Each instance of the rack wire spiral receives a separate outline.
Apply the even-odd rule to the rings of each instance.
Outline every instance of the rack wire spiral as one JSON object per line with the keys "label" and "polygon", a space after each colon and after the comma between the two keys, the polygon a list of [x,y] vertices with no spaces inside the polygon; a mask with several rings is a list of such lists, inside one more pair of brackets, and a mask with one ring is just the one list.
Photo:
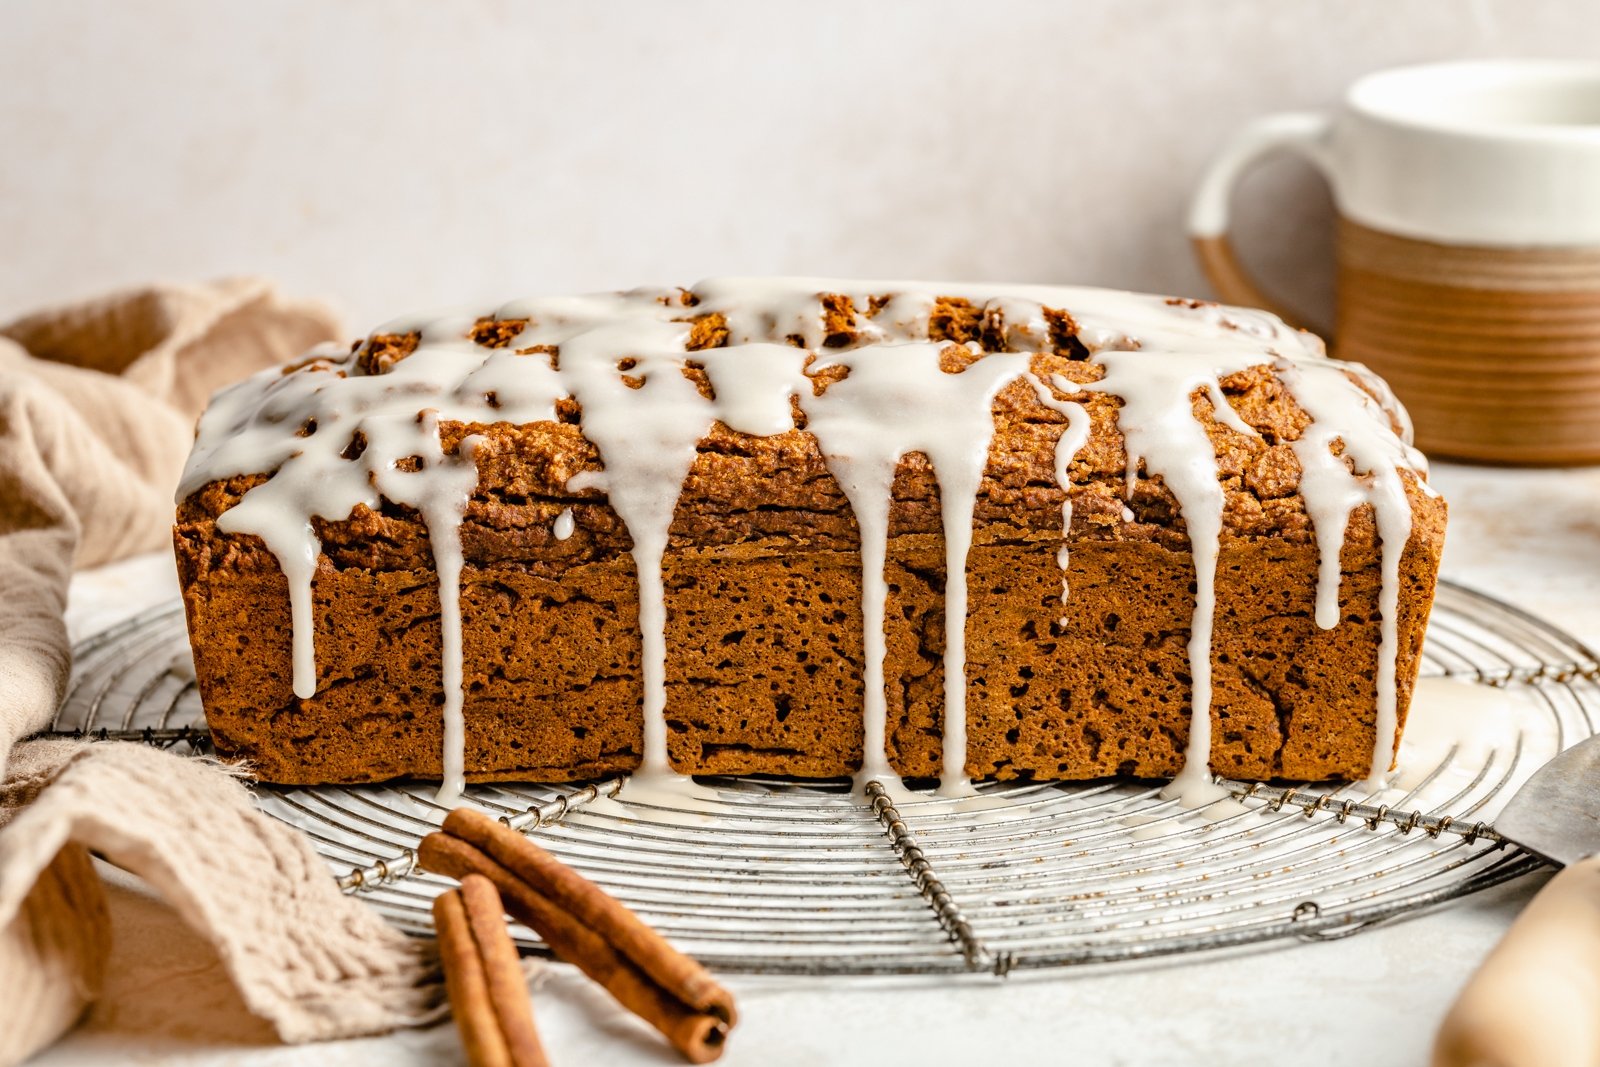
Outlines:
{"label": "rack wire spiral", "polygon": [[[1538,729],[1521,728],[1485,756],[1453,749],[1433,767],[1412,768],[1410,791],[1373,796],[1357,785],[1272,786],[1223,781],[1238,803],[1226,810],[1189,811],[1160,796],[1159,784],[1127,782],[987,784],[976,802],[929,798],[898,802],[874,786],[864,801],[843,782],[803,783],[755,779],[707,779],[715,798],[671,807],[615,802],[621,778],[583,785],[476,785],[465,799],[523,831],[617,896],[687,951],[722,970],[790,974],[1006,973],[1018,969],[1100,964],[1290,938],[1331,939],[1537,870],[1541,862],[1501,842],[1491,816],[1535,766],[1594,731],[1600,712],[1600,660],[1580,641],[1510,605],[1456,585],[1442,584],[1428,632],[1422,673],[1517,690],[1537,702]],[[428,932],[431,899],[447,882],[415,869],[412,847],[446,815],[426,782],[383,786],[257,789],[262,809],[307,833],[347,891],[361,895],[402,930]],[[79,645],[70,692],[51,733],[140,741],[199,754],[208,740],[189,662],[182,612],[174,606],[144,613]],[[533,952],[544,948],[531,933],[517,926],[518,939]]]}

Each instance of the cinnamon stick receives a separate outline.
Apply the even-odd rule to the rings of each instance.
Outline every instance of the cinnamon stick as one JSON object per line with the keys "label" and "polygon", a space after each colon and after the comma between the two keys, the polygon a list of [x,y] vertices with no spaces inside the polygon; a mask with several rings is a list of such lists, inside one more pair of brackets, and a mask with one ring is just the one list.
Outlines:
{"label": "cinnamon stick", "polygon": [[459,887],[440,895],[434,902],[433,913],[450,1002],[467,1056],[472,1067],[550,1067],[533,1022],[532,1010],[516,949],[506,928],[500,896],[489,879],[468,874]]}
{"label": "cinnamon stick", "polygon": [[558,958],[573,964],[608,990],[620,1003],[655,1028],[691,1063],[709,1063],[721,1055],[733,1014],[731,997],[721,994],[728,1012],[702,1010],[665,989],[652,975],[569,912],[478,846],[441,830],[425,836],[418,850],[419,864],[428,871],[458,878],[476,874],[486,877],[499,892],[506,911],[539,934]]}
{"label": "cinnamon stick", "polygon": [[671,995],[699,1011],[717,1016],[730,1025],[737,1021],[733,999],[696,960],[679,951],[627,907],[522,834],[476,810],[458,807],[444,820],[443,831],[476,846],[608,942],[617,951],[634,962]]}

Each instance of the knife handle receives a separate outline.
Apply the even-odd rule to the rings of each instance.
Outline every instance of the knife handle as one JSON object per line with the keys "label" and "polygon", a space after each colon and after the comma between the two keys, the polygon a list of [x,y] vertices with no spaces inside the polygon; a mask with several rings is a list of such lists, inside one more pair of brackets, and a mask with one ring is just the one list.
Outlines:
{"label": "knife handle", "polygon": [[1597,1067],[1600,1063],[1600,859],[1597,855],[1565,868],[1544,886],[1469,981],[1444,1020],[1435,1043],[1432,1067]]}

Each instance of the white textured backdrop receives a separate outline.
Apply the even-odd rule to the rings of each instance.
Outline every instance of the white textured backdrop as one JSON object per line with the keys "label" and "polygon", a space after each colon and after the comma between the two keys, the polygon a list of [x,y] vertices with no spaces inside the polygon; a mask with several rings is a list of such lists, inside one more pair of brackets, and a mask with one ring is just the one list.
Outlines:
{"label": "white textured backdrop", "polygon": [[[566,3],[240,0],[0,0],[0,315],[142,279],[259,271],[336,303],[358,328],[417,307],[552,291],[691,281],[710,273],[770,272],[1090,282],[1180,292],[1204,292],[1180,231],[1185,199],[1209,153],[1238,124],[1262,111],[1328,105],[1348,80],[1372,68],[1436,58],[1501,54],[1600,55],[1600,6],[1576,0],[1117,0],[1062,2]],[[1276,287],[1308,307],[1325,306],[1328,198],[1313,175],[1284,161],[1245,184],[1245,247]]]}

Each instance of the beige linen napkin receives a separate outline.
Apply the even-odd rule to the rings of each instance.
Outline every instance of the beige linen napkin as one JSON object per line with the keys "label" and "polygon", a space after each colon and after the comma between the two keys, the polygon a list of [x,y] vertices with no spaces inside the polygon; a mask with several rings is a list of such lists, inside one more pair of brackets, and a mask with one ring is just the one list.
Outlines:
{"label": "beige linen napkin", "polygon": [[263,280],[235,279],[202,286],[168,286],[131,292],[40,313],[0,327],[0,601],[0,778],[11,743],[47,724],[65,685],[69,654],[62,615],[71,567],[103,563],[168,544],[174,511],[172,495],[193,438],[194,423],[208,396],[220,386],[338,335],[332,314],[314,305],[284,302]]}
{"label": "beige linen napkin", "polygon": [[350,1036],[419,1021],[437,994],[421,952],[357,901],[341,895],[305,839],[256,812],[244,787],[225,768],[131,744],[17,740],[47,725],[66,684],[70,652],[62,616],[71,569],[165,546],[169,542],[174,488],[190,445],[194,420],[215,388],[337,336],[335,319],[318,306],[283,300],[260,280],[236,279],[207,285],[153,287],[34,315],[0,328],[0,783],[0,1025],[0,1067],[18,1062],[69,1028],[98,993],[112,931],[90,850],[143,877],[214,947],[245,1003],[287,1041]]}
{"label": "beige linen napkin", "polygon": [[97,993],[114,932],[106,921],[105,892],[87,855],[91,851],[139,876],[178,910],[193,929],[212,944],[245,1004],[290,1043],[376,1032],[430,1020],[441,1000],[426,946],[396,931],[364,905],[341,894],[323,861],[305,838],[257,810],[244,786],[220,765],[126,742],[38,741],[19,747],[12,760],[12,776],[0,791],[0,990],[0,1063],[17,1063],[70,1026]]}

